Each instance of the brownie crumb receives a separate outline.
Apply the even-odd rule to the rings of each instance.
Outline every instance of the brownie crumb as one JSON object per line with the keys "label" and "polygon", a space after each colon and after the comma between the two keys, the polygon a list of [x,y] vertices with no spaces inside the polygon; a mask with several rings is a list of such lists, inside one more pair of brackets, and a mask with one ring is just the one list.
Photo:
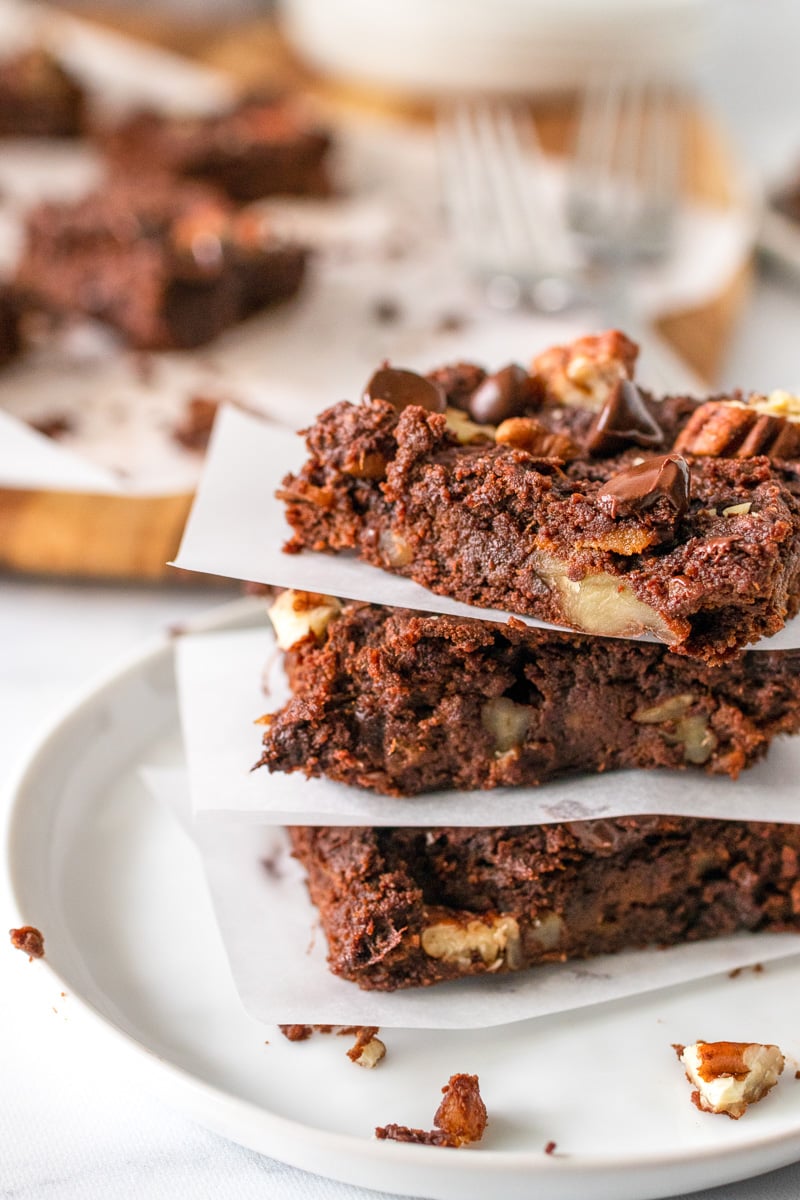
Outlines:
{"label": "brownie crumb", "polygon": [[62,437],[75,431],[75,424],[74,419],[66,414],[53,414],[31,422],[32,428],[41,434],[54,440],[58,440]]}
{"label": "brownie crumb", "polygon": [[742,969],[740,966],[731,970],[728,974],[729,978],[734,979],[738,977],[741,973]]}
{"label": "brownie crumb", "polygon": [[556,1152],[557,1143],[554,1141],[549,1141],[544,1148],[544,1153],[547,1155],[552,1155]]}
{"label": "brownie crumb", "polygon": [[673,1043],[672,1047],[676,1054],[676,1055],[680,1061],[685,1049],[685,1045],[678,1043]]}
{"label": "brownie crumb", "polygon": [[488,1121],[486,1109],[480,1094],[478,1076],[460,1073],[452,1076],[442,1089],[443,1097],[434,1117],[434,1130],[427,1131],[394,1124],[375,1128],[375,1136],[379,1139],[456,1148],[481,1140]]}
{"label": "brownie crumb", "polygon": [[375,301],[372,307],[372,315],[374,320],[380,324],[393,324],[398,322],[402,315],[402,310],[397,301],[389,298],[383,298]]}
{"label": "brownie crumb", "polygon": [[459,332],[467,325],[467,319],[464,315],[455,313],[445,313],[439,319],[436,326],[436,332],[441,333],[452,333]]}
{"label": "brownie crumb", "polygon": [[190,397],[187,401],[180,419],[172,431],[173,440],[192,452],[203,452],[207,448],[216,415],[221,402],[220,400],[198,394]]}
{"label": "brownie crumb", "polygon": [[800,1079],[800,1070],[796,1070],[795,1073],[794,1078],[796,1079]]}
{"label": "brownie crumb", "polygon": [[12,947],[28,954],[30,960],[44,957],[44,936],[38,929],[32,926],[24,926],[9,930]]}

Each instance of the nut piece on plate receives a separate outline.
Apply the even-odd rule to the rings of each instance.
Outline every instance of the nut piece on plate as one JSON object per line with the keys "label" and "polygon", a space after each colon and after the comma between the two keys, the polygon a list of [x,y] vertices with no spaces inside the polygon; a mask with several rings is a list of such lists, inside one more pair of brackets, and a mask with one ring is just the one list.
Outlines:
{"label": "nut piece on plate", "polygon": [[708,1042],[700,1040],[689,1046],[674,1046],[685,1069],[687,1077],[696,1089],[692,1094],[692,1100],[701,1111],[723,1114],[738,1120],[751,1104],[761,1101],[775,1085],[784,1068],[784,1056],[777,1046],[768,1044],[728,1042]]}
{"label": "nut piece on plate", "polygon": [[738,400],[711,401],[697,408],[676,440],[675,450],[681,453],[707,457],[742,458],[764,455],[774,458],[791,459],[800,457],[800,398],[783,391],[776,391],[767,396],[753,394],[746,402]]}
{"label": "nut piece on plate", "polygon": [[30,962],[35,958],[44,957],[44,938],[42,934],[35,926],[23,926],[18,928],[14,928],[9,931],[11,943],[14,948],[28,954]]}
{"label": "nut piece on plate", "polygon": [[443,1089],[443,1097],[434,1117],[435,1129],[427,1131],[394,1124],[376,1128],[375,1133],[378,1139],[457,1148],[481,1140],[488,1121],[487,1112],[479,1090],[479,1081],[477,1075],[461,1074],[452,1075]]}
{"label": "nut piece on plate", "polygon": [[287,590],[282,592],[268,610],[279,648],[286,651],[310,636],[321,641],[329,623],[341,610],[341,603],[334,597],[322,594],[295,590]]}
{"label": "nut piece on plate", "polygon": [[347,1052],[348,1058],[355,1064],[368,1069],[372,1069],[386,1056],[386,1047],[383,1041],[377,1037],[378,1027],[363,1027],[358,1030],[355,1043]]}
{"label": "nut piece on plate", "polygon": [[549,398],[563,405],[582,407],[598,411],[603,407],[612,391],[622,379],[632,379],[639,347],[618,330],[610,330],[602,334],[580,338],[567,345],[552,347],[533,359],[530,370],[543,386]]}

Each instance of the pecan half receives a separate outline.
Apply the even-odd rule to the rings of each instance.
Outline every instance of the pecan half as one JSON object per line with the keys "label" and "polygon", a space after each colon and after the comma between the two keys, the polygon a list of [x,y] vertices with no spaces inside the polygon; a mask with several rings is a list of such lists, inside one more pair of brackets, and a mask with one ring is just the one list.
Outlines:
{"label": "pecan half", "polygon": [[755,395],[746,402],[736,401],[711,401],[698,408],[676,440],[675,447],[676,452],[708,457],[743,458],[759,455],[785,459],[800,457],[800,399],[783,392],[777,392],[768,397]]}
{"label": "pecan half", "polygon": [[599,335],[580,338],[566,345],[552,347],[533,359],[531,373],[541,384],[549,398],[561,404],[600,410],[619,381],[632,378],[639,347],[618,330],[611,330]]}

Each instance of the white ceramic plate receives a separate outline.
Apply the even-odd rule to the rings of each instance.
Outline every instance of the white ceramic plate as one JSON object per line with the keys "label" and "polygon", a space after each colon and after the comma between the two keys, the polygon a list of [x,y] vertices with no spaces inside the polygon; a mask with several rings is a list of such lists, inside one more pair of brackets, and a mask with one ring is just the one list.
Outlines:
{"label": "white ceramic plate", "polygon": [[[100,1051],[138,1070],[158,1094],[209,1127],[249,1147],[321,1174],[389,1192],[464,1200],[494,1193],[507,1200],[535,1195],[538,1200],[644,1200],[733,1181],[800,1158],[800,1086],[793,1078],[800,1052],[796,999],[800,985],[800,961],[792,959],[732,979],[727,976],[565,1015],[477,1032],[387,1031],[388,1059],[374,1072],[359,1071],[346,1059],[344,1039],[320,1037],[295,1045],[245,1015],[235,994],[194,848],[137,779],[141,762],[180,762],[171,642],[162,641],[88,693],[47,734],[15,785],[7,842],[7,864],[19,922],[35,923],[46,935],[47,957],[30,976],[64,988],[94,1026]],[[772,1095],[738,1122],[697,1113],[670,1044],[699,1038],[777,1041],[789,1057],[785,1077]],[[482,1146],[459,1152],[376,1142],[371,1135],[374,1124],[392,1121],[429,1127],[442,1083],[455,1071],[477,1072],[491,1117]],[[205,629],[250,624],[259,607],[240,602],[221,611]],[[557,1142],[557,1157],[542,1152],[550,1140]]]}

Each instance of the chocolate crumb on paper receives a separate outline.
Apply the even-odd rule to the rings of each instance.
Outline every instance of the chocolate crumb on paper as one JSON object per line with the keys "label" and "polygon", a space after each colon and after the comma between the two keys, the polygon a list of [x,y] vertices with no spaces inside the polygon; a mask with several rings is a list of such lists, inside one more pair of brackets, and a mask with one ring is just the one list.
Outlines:
{"label": "chocolate crumb on paper", "polygon": [[13,928],[9,931],[11,943],[14,948],[28,954],[30,960],[44,957],[44,935],[34,926],[23,926],[18,928]]}
{"label": "chocolate crumb on paper", "polygon": [[65,413],[53,413],[31,422],[31,427],[37,432],[53,440],[59,440],[66,435],[73,433],[77,428],[73,417]]}
{"label": "chocolate crumb on paper", "polygon": [[452,1076],[442,1089],[443,1097],[433,1119],[434,1129],[427,1131],[395,1124],[375,1128],[375,1136],[379,1139],[456,1148],[480,1141],[488,1122],[486,1107],[480,1094],[478,1076],[460,1073]]}

